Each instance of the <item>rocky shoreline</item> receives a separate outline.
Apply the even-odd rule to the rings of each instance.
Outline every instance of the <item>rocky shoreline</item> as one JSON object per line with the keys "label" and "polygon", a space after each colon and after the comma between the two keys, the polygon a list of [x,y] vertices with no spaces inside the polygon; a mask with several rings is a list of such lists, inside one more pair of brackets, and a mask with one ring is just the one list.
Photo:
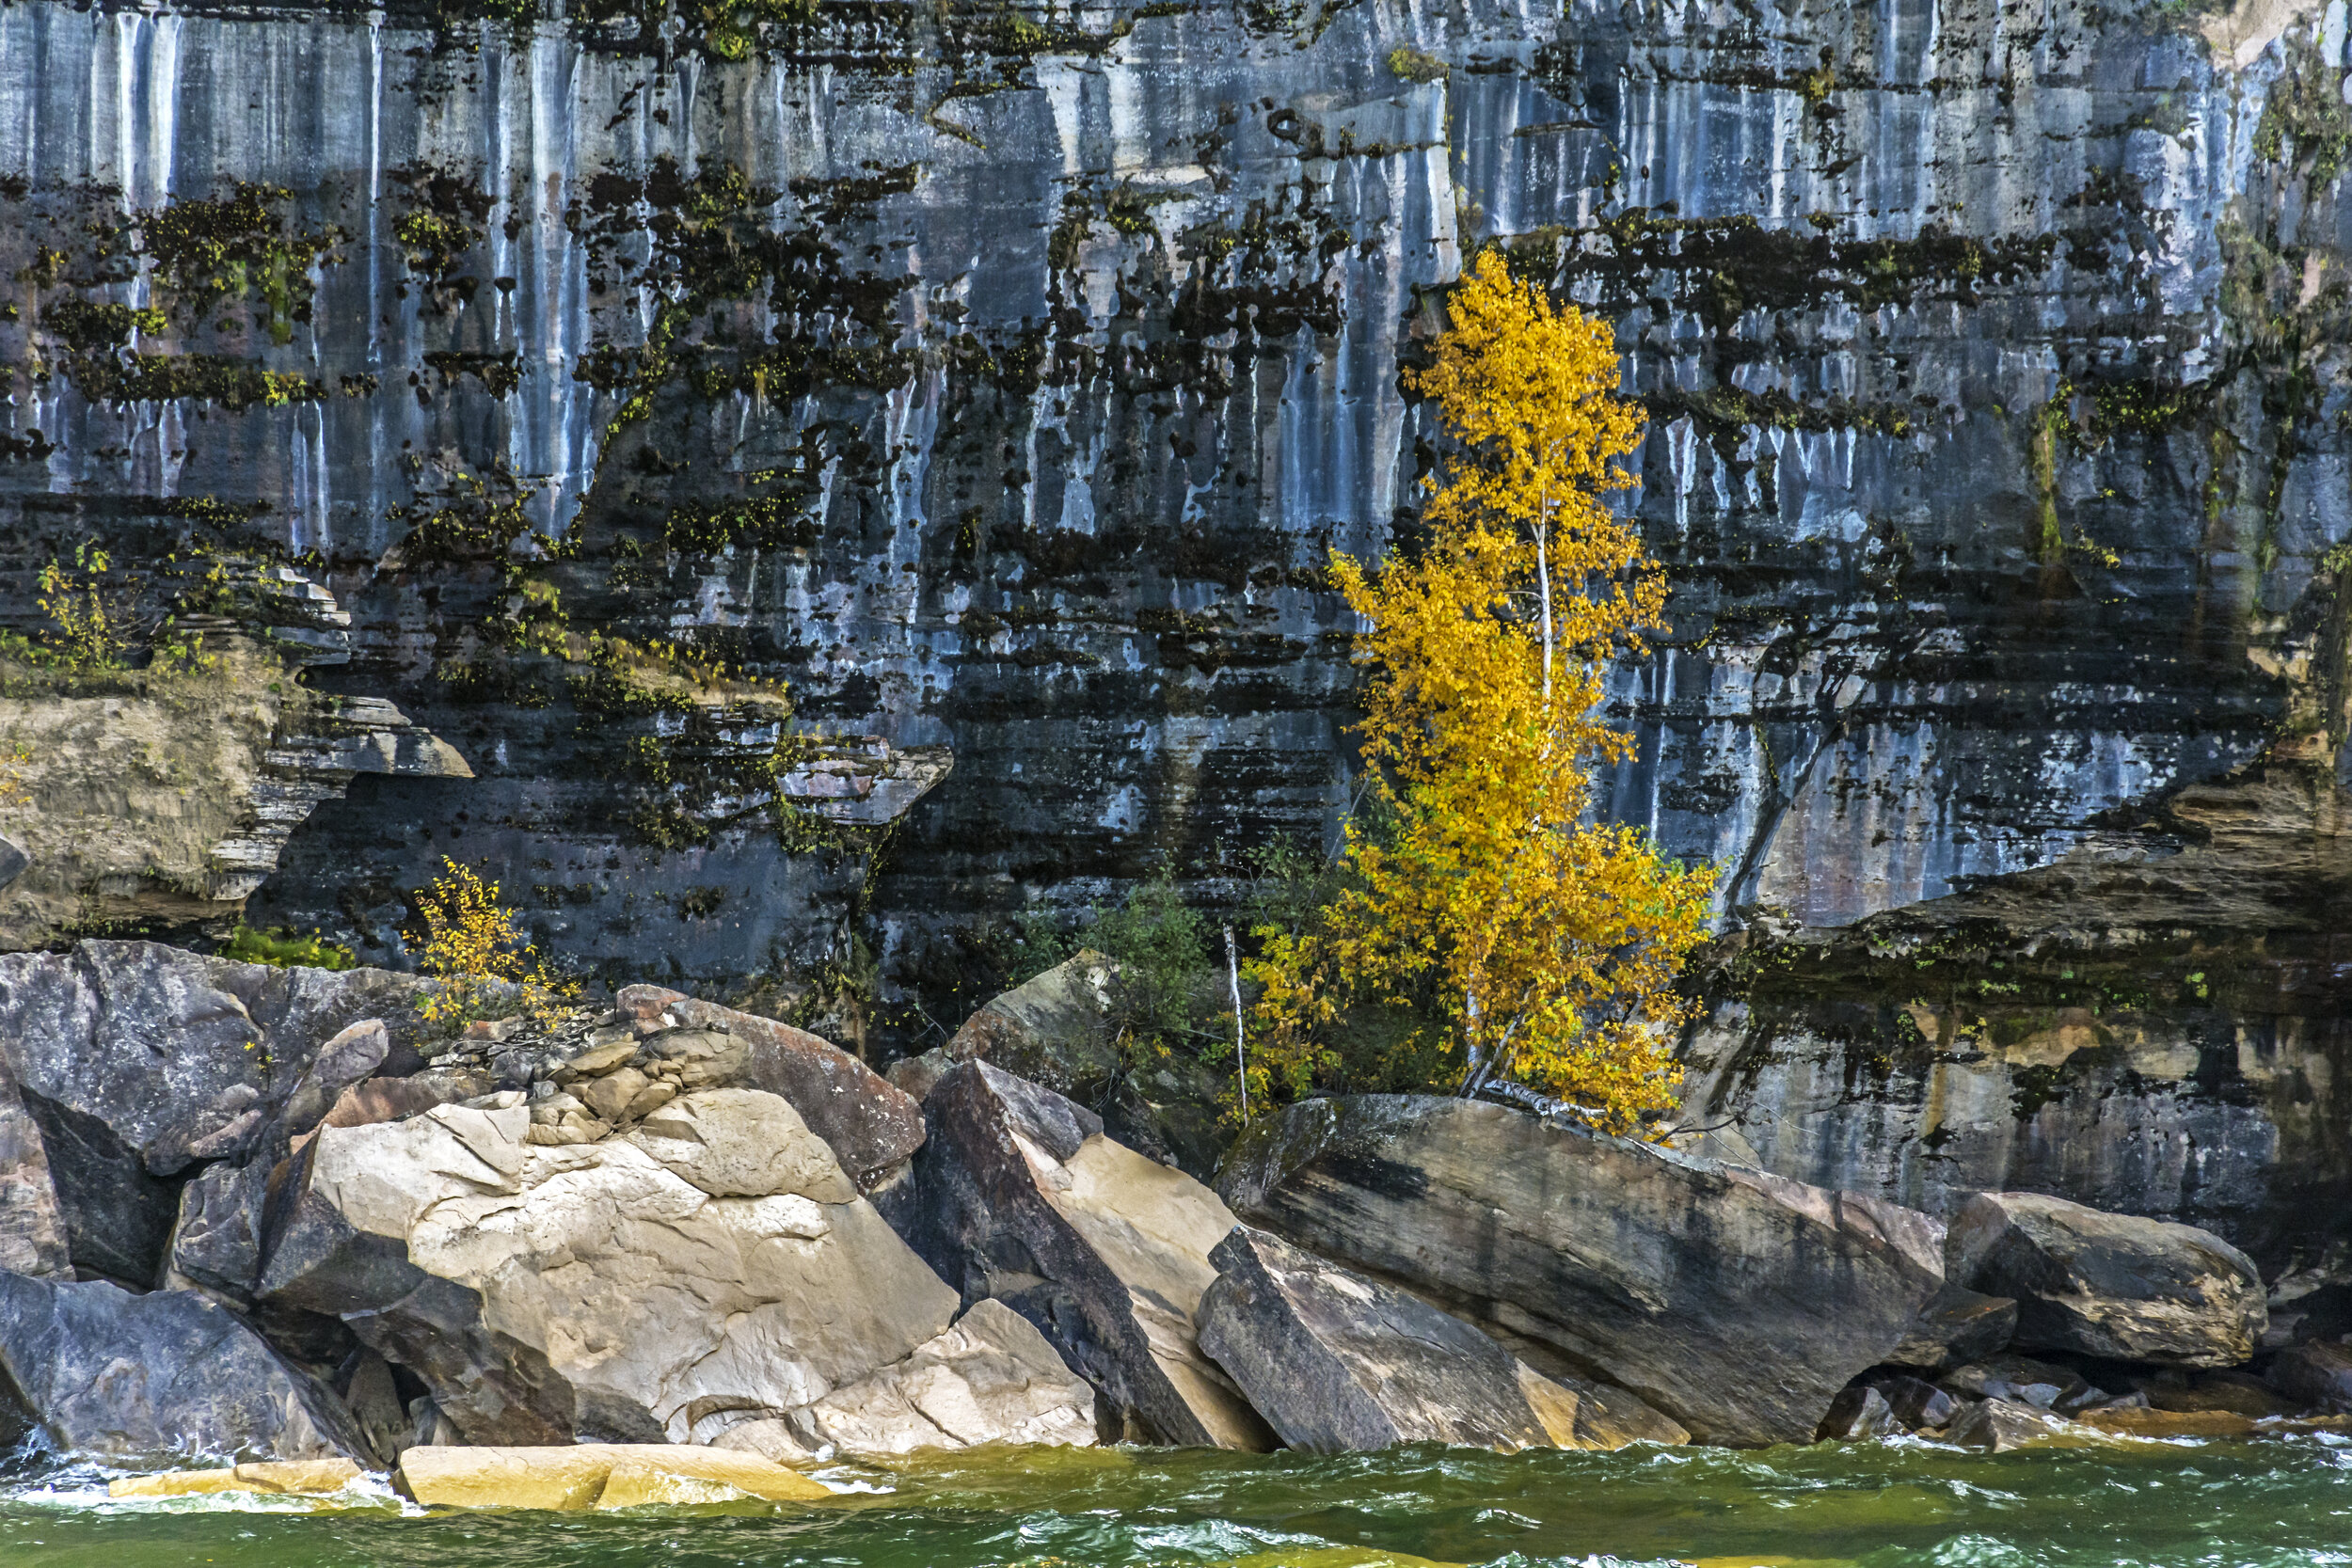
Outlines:
{"label": "rocky shoreline", "polygon": [[1511,1450],[1694,1442],[1747,1447],[1915,1432],[1970,1448],[2306,1429],[2352,1413],[2352,1350],[2306,1320],[2271,1321],[2264,1281],[2247,1256],[2209,1231],[2024,1193],[1975,1193],[1947,1218],[1591,1131],[1514,1106],[1409,1095],[1307,1101],[1252,1128],[1208,1183],[1112,1134],[1095,1110],[1006,1066],[1050,1077],[1050,1053],[1007,1009],[889,1078],[805,1031],[644,985],[548,1028],[510,1020],[439,1037],[415,1012],[427,982],[379,971],[273,970],[140,942],[0,957],[0,1407],[30,1458],[171,1473],[140,1490],[318,1490],[333,1478],[390,1471],[419,1499],[548,1506],[819,1494],[773,1471],[985,1445],[1129,1443],[1338,1452],[1424,1442]]}

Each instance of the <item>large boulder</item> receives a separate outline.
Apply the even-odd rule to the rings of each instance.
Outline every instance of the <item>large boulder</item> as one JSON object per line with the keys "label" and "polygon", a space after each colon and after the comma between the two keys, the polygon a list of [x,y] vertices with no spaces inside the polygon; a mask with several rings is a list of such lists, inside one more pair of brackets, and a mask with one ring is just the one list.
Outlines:
{"label": "large boulder", "polygon": [[1198,1344],[1196,1313],[1217,1272],[1208,1254],[1234,1227],[1234,1217],[1209,1188],[1104,1136],[1099,1117],[1063,1097],[981,1062],[967,1062],[942,1076],[924,1102],[930,1134],[914,1161],[913,1181],[890,1196],[887,1212],[914,1245],[969,1303],[997,1298],[1037,1326],[1068,1364],[1095,1388],[1098,1428],[1106,1440],[1252,1449],[1272,1448],[1275,1438],[1240,1391]]}
{"label": "large boulder", "polygon": [[659,1024],[665,1015],[679,1028],[725,1036],[743,1049],[724,1080],[731,1085],[767,1091],[789,1101],[811,1131],[824,1141],[862,1192],[872,1192],[893,1180],[926,1135],[921,1106],[854,1056],[813,1034],[770,1019],[731,1009],[655,986],[633,984],[616,996],[617,1010],[644,1023]]}
{"label": "large boulder", "polygon": [[1120,1069],[1120,1058],[1105,1022],[1118,966],[1104,954],[1087,949],[989,1001],[968,1017],[944,1049],[950,1064],[985,1059],[991,1066],[1067,1097],[1092,1103]]}
{"label": "large boulder", "polygon": [[[263,1305],[340,1315],[369,1347],[421,1376],[440,1410],[470,1444],[530,1445],[592,1440],[709,1443],[748,1423],[777,1422],[812,1444],[830,1440],[819,1402],[910,1357],[946,1376],[1004,1348],[951,1335],[959,1301],[884,1223],[790,1102],[764,1091],[719,1087],[683,1095],[642,1119],[633,1132],[582,1144],[533,1145],[529,1109],[438,1106],[410,1119],[321,1129],[300,1157],[260,1283]],[[1030,1403],[979,1401],[972,1408],[1007,1418],[928,1429],[930,1447],[1006,1439],[1041,1417]],[[970,1383],[988,1385],[998,1366],[973,1366]]]}
{"label": "large boulder", "polygon": [[1209,1255],[1220,1272],[1199,1307],[1200,1345],[1233,1379],[1287,1446],[1311,1452],[1341,1452],[1427,1442],[1514,1451],[1530,1447],[1615,1448],[1637,1439],[1684,1443],[1689,1433],[1623,1391],[1547,1380],[1479,1330],[1399,1290],[1311,1256],[1264,1232],[1238,1226]]}
{"label": "large boulder", "polygon": [[[357,1022],[380,1020],[384,1060],[409,1071],[421,1065],[415,1001],[433,983],[373,969],[333,973],[236,962],[145,942],[84,942],[66,954],[26,953],[0,956],[0,1062],[17,1088],[0,1095],[0,1148],[24,1144],[23,1130],[5,1101],[16,1099],[39,1132],[50,1187],[73,1266],[143,1289],[156,1282],[179,1205],[174,1178],[199,1163],[278,1157],[271,1146],[291,1096],[323,1094],[326,1086],[314,1072],[323,1046]],[[9,1190],[0,1215],[44,1207],[29,1159],[0,1152],[0,1183]]]}
{"label": "large boulder", "polygon": [[2268,1323],[2265,1291],[2250,1259],[2211,1232],[2178,1223],[2106,1212],[2048,1196],[2018,1193],[1979,1193],[1963,1204],[1952,1221],[1947,1243],[1947,1273],[1955,1284],[2018,1301],[2017,1346],[2193,1367],[2233,1366],[2250,1358]]}
{"label": "large boulder", "polygon": [[1132,1063],[1120,1052],[1113,1017],[1121,982],[1119,964],[1089,948],[993,998],[969,1017],[946,1045],[892,1076],[921,1099],[946,1067],[976,1059],[1094,1108],[1104,1118],[1106,1135],[1154,1159],[1203,1179],[1211,1175],[1229,1142],[1216,1101],[1223,1081],[1195,1056],[1184,1052],[1147,1053]]}
{"label": "large boulder", "polygon": [[2012,1299],[1989,1295],[1950,1283],[1948,1276],[1946,1285],[1922,1306],[1900,1342],[1885,1358],[1892,1364],[1936,1370],[1981,1359],[2006,1349],[2012,1338],[2018,1318],[2018,1304]]}
{"label": "large boulder", "polygon": [[240,1461],[310,1460],[366,1453],[364,1441],[334,1395],[282,1359],[237,1315],[198,1292],[179,1290],[135,1295],[104,1281],[75,1283],[0,1273],[0,1393],[33,1421],[45,1444],[59,1455],[122,1465],[160,1465],[207,1459]]}
{"label": "large boulder", "polygon": [[1899,1346],[1920,1307],[1942,1286],[1940,1225],[1902,1207],[1550,1123],[1506,1106],[1434,1097],[1364,1096],[1300,1102],[1258,1129],[1231,1157],[1220,1189],[1237,1214],[1318,1253],[1399,1282],[1498,1331],[1545,1371],[1545,1358],[1630,1390],[1706,1441],[1740,1445],[1811,1441],[1839,1390]]}

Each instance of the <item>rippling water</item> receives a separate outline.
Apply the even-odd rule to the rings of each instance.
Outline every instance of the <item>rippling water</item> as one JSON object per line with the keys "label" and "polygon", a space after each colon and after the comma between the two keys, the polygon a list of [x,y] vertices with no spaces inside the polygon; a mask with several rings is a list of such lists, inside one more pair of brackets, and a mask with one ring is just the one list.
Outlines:
{"label": "rippling water", "polygon": [[804,1564],[833,1568],[1093,1568],[1097,1565],[1232,1565],[1238,1568],[1418,1568],[1425,1562],[1474,1564],[1930,1565],[2352,1564],[2352,1444],[2329,1435],[2255,1443],[2134,1443],[1979,1457],[1917,1442],[1740,1452],[1687,1449],[1505,1456],[1425,1449],[1335,1459],[1189,1451],[1014,1452],[885,1471],[828,1471],[876,1488],[810,1511],[728,1506],[609,1514],[427,1514],[385,1497],[348,1497],[332,1507],[211,1499],[110,1504],[98,1479],[68,1473],[0,1493],[0,1565],[121,1568],[215,1563],[224,1568],[502,1568]]}

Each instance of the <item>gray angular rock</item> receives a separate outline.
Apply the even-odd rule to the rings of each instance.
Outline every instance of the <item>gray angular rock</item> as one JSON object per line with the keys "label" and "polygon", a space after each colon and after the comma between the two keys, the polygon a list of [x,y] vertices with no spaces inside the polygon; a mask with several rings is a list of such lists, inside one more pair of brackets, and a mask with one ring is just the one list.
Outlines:
{"label": "gray angular rock", "polygon": [[309,1132],[328,1113],[344,1091],[368,1078],[386,1060],[390,1049],[390,1036],[381,1020],[368,1019],[346,1027],[323,1044],[287,1100],[279,1119],[288,1135]]}
{"label": "gray angular rock", "polygon": [[924,1117],[918,1102],[848,1053],[818,1037],[776,1021],[731,1009],[655,986],[632,985],[619,991],[615,1006],[624,1013],[649,1021],[666,1013],[688,1029],[722,1032],[744,1047],[744,1055],[725,1082],[778,1095],[792,1106],[866,1193],[887,1184],[924,1139]]}
{"label": "gray angular rock", "polygon": [[23,1101],[4,1057],[0,1054],[0,1269],[32,1276],[63,1274],[70,1268],[68,1235],[40,1129]]}
{"label": "gray angular rock", "polygon": [[143,942],[84,942],[66,954],[27,953],[0,956],[0,1054],[40,1134],[72,1261],[82,1269],[143,1288],[158,1278],[180,1202],[172,1179],[199,1162],[276,1157],[269,1131],[327,1040],[364,1017],[386,1021],[388,1056],[421,1066],[413,1043],[422,1033],[413,1000],[431,982],[374,970],[330,972],[240,963]]}
{"label": "gray angular rock", "polygon": [[213,1164],[182,1187],[180,1211],[169,1245],[164,1283],[167,1286],[199,1288],[249,1304],[259,1277],[269,1170],[258,1162],[245,1165]]}
{"label": "gray angular rock", "polygon": [[1887,1435],[1904,1429],[1885,1394],[1877,1386],[1857,1384],[1839,1392],[1817,1431],[1816,1441],[1860,1441]]}
{"label": "gray angular rock", "polygon": [[2217,1367],[2240,1364],[2251,1356],[2267,1323],[2266,1295],[2257,1270],[2245,1254],[2207,1230],[2169,1222],[2111,1213],[2040,1194],[1983,1193],[1972,1196],[1954,1216],[1947,1241],[1947,1273],[1956,1284],[2018,1300],[2017,1346],[2185,1366]]}
{"label": "gray angular rock", "polygon": [[[1266,1233],[1239,1226],[1209,1254],[1219,1272],[1199,1306],[1200,1346],[1229,1373],[1288,1447],[1312,1452],[1374,1450],[1400,1444],[1426,1442],[1513,1451],[1532,1447],[1613,1448],[1629,1439],[1576,1420],[1590,1386],[1564,1387],[1542,1377],[1479,1330],[1407,1293],[1308,1254]],[[1667,1443],[1688,1441],[1684,1430],[1615,1389],[1615,1411],[1622,1419],[1647,1416],[1645,1438]]]}
{"label": "gray angular rock", "polygon": [[2265,1374],[2269,1384],[2282,1395],[2309,1408],[2332,1412],[2352,1413],[2352,1349],[2343,1344],[2316,1340],[2286,1348],[2274,1357]]}
{"label": "gray angular rock", "polygon": [[2019,1309],[2014,1299],[1989,1295],[1947,1282],[1920,1308],[1899,1343],[1886,1358],[1891,1364],[1935,1370],[1982,1359],[2007,1348],[2014,1333]]}
{"label": "gray angular rock", "polygon": [[164,1291],[137,1296],[106,1282],[69,1283],[0,1273],[0,1386],[27,1411],[47,1444],[58,1454],[126,1465],[167,1465],[199,1461],[303,1460],[368,1453],[364,1439],[335,1396],[279,1357],[239,1316],[194,1291]]}
{"label": "gray angular rock", "polygon": [[1208,1254],[1234,1227],[1234,1217],[1208,1188],[1104,1136],[1100,1118],[1067,1099],[980,1062],[968,1062],[941,1077],[924,1104],[930,1133],[915,1158],[911,1180],[888,1196],[883,1210],[967,1304],[994,1297],[1033,1323],[1096,1392],[1097,1425],[1104,1439],[1265,1449],[1275,1437],[1232,1382],[1199,1347],[1196,1313],[1217,1272]]}
{"label": "gray angular rock", "polygon": [[1920,1306],[1942,1285],[1941,1226],[1912,1210],[1581,1131],[1564,1130],[1505,1106],[1431,1097],[1362,1096],[1299,1102],[1262,1127],[1231,1156],[1220,1186],[1237,1214],[1314,1251],[1398,1282],[1633,1392],[1703,1440],[1740,1445],[1811,1441],[1837,1391],[1897,1348]]}
{"label": "gray angular rock", "polygon": [[1948,1392],[1920,1379],[1904,1375],[1882,1374],[1872,1378],[1872,1385],[1884,1396],[1895,1419],[1904,1427],[1915,1431],[1936,1430],[1945,1427],[1958,1411],[1960,1402]]}
{"label": "gray angular rock", "polygon": [[2079,1407],[2105,1396],[2074,1370],[2022,1355],[2002,1354],[1955,1368],[1938,1379],[1940,1386],[1955,1394],[1973,1399],[2003,1399],[2042,1409]]}

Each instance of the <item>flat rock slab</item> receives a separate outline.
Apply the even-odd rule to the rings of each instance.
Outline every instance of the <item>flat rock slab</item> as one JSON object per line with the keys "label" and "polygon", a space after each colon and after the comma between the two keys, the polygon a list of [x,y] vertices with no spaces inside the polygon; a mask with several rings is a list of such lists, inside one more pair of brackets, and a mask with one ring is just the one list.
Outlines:
{"label": "flat rock slab", "polygon": [[340,1458],[365,1451],[363,1438],[333,1395],[282,1359],[233,1312],[193,1291],[164,1291],[136,1296],[106,1282],[74,1283],[0,1274],[0,1398],[13,1397],[60,1455],[134,1465],[165,1465],[200,1460],[295,1461]]}
{"label": "flat rock slab", "polygon": [[770,1019],[744,1013],[654,986],[634,984],[619,991],[615,1005],[622,1012],[648,1020],[666,1013],[684,1028],[724,1032],[745,1048],[733,1083],[774,1094],[790,1103],[813,1132],[824,1141],[861,1191],[870,1192],[893,1179],[926,1136],[921,1104],[850,1053],[813,1034]]}
{"label": "flat rock slab", "polygon": [[1030,1322],[1096,1392],[1097,1422],[1104,1440],[1263,1449],[1277,1440],[1240,1391],[1198,1344],[1196,1313],[1217,1272],[1208,1254],[1234,1227],[1234,1217],[1208,1187],[1105,1137],[1098,1117],[1059,1095],[977,1061],[957,1065],[937,1082],[924,1104],[930,1133],[914,1162],[913,1180],[889,1196],[888,1213],[914,1246],[971,1303],[994,1297]]}
{"label": "flat rock slab", "polygon": [[425,1447],[409,1449],[401,1455],[397,1475],[402,1491],[426,1506],[573,1511],[661,1503],[724,1500],[703,1489],[671,1484],[681,1480],[771,1501],[806,1502],[834,1497],[834,1490],[772,1461],[743,1451],[682,1445],[637,1444],[581,1444],[540,1447]]}
{"label": "flat rock slab", "polygon": [[[1209,1256],[1220,1272],[1200,1304],[1200,1341],[1290,1447],[1311,1452],[1359,1451],[1423,1442],[1513,1451],[1533,1447],[1586,1448],[1621,1446],[1579,1432],[1579,1392],[1551,1384],[1477,1329],[1413,1296],[1306,1253],[1266,1233],[1239,1226]],[[1685,1442],[1681,1427],[1649,1411],[1655,1441]],[[1623,1408],[1640,1403],[1621,1393]]]}
{"label": "flat rock slab", "polygon": [[111,1497],[153,1497],[240,1493],[318,1496],[337,1494],[358,1483],[365,1474],[357,1462],[346,1459],[296,1462],[256,1462],[225,1468],[175,1471],[117,1479],[109,1483],[108,1492]]}
{"label": "flat rock slab", "polygon": [[2017,1300],[2019,1315],[2013,1341],[2020,1347],[2190,1367],[2240,1365],[2251,1356],[2267,1324],[2266,1295],[2257,1270],[2248,1256],[2207,1230],[2166,1221],[2106,1212],[2042,1194],[1979,1193],[1960,1206],[1947,1241],[1947,1274],[1956,1284]]}
{"label": "flat rock slab", "polygon": [[1665,1152],[1651,1146],[1554,1126],[1505,1106],[1431,1097],[1367,1096],[1301,1101],[1253,1132],[1230,1158],[1220,1188],[1238,1215],[1318,1253],[1396,1281],[1633,1392],[1705,1441],[1740,1445],[1810,1441],[1841,1388],[1891,1353],[1942,1281],[1942,1227],[1926,1216],[1889,1203]]}

